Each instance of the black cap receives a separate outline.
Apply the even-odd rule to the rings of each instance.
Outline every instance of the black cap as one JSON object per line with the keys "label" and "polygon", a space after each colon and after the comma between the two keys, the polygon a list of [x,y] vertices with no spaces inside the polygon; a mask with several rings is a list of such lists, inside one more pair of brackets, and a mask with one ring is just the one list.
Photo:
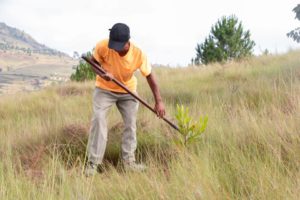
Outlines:
{"label": "black cap", "polygon": [[129,27],[125,24],[121,23],[118,23],[114,25],[113,26],[110,30],[109,41],[109,45],[108,43],[109,48],[113,49],[117,51],[119,51],[123,50],[125,44],[129,41],[130,37],[130,31]]}

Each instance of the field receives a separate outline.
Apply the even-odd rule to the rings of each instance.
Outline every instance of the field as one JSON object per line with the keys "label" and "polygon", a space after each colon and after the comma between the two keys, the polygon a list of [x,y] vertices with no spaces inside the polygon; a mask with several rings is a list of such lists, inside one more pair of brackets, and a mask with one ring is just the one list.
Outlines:
{"label": "field", "polygon": [[21,92],[27,92],[41,89],[43,87],[55,84],[59,82],[65,82],[65,80],[69,78],[73,71],[73,67],[77,64],[75,59],[73,59],[70,57],[39,54],[33,53],[29,55],[21,52],[11,50],[5,52],[0,50],[0,95],[15,94]]}
{"label": "field", "polygon": [[72,58],[64,56],[59,56],[49,55],[39,54],[35,53],[27,54],[26,53],[14,50],[6,51],[0,50],[0,71],[8,71],[21,68],[24,68],[24,66],[33,65],[47,65],[51,64],[58,65],[56,64],[67,65],[71,65],[71,67],[74,63],[74,59],[73,61]]}
{"label": "field", "polygon": [[[271,55],[252,58],[238,62],[231,62],[223,65],[217,64],[201,67],[169,68],[160,67],[154,69],[166,108],[168,118],[175,122],[176,105],[181,104],[188,108],[193,119],[206,115],[208,119],[208,126],[199,142],[193,144],[185,149],[177,147],[173,142],[176,132],[146,109],[141,106],[138,115],[138,141],[137,158],[149,167],[145,173],[125,173],[119,165],[120,141],[122,126],[121,117],[115,106],[108,115],[109,127],[109,138],[105,159],[105,167],[103,172],[92,178],[86,178],[82,173],[85,157],[85,150],[92,112],[92,95],[94,82],[72,83],[50,87],[37,92],[0,97],[0,157],[0,199],[171,199],[299,199],[300,189],[300,51],[293,51],[283,55]],[[145,79],[138,74],[139,83],[138,94],[153,106],[153,98]]]}

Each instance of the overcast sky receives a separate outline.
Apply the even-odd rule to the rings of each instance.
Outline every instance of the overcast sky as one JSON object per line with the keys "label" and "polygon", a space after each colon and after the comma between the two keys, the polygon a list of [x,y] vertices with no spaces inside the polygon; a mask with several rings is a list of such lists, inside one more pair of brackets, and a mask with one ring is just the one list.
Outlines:
{"label": "overcast sky", "polygon": [[131,29],[131,38],[148,56],[152,63],[176,65],[187,65],[195,54],[195,47],[197,43],[201,43],[208,36],[211,27],[220,17],[235,14],[243,24],[245,30],[250,30],[253,39],[256,43],[255,54],[259,54],[267,48],[271,53],[283,53],[292,48],[299,48],[299,44],[286,37],[286,33],[295,28],[300,26],[300,21],[294,19],[295,15],[292,9],[299,3],[295,0],[228,0],[224,1],[218,0],[203,1],[199,0],[150,0],[146,1],[140,0],[51,0],[0,0],[0,21],[25,31],[39,42],[56,49],[72,55],[77,50],[80,54],[92,49],[98,41],[108,37],[108,30],[114,23],[121,22],[128,24]]}

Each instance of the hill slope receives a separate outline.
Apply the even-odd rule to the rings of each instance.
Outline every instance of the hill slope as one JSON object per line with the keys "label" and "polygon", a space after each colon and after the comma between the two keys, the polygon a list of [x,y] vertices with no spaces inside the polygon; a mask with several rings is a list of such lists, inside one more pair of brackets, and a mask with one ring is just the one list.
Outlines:
{"label": "hill slope", "polygon": [[39,43],[35,40],[29,35],[23,31],[20,31],[19,29],[11,27],[5,24],[0,22],[0,50],[6,51],[11,50],[23,51],[25,53],[37,53],[49,55],[53,55],[68,56],[68,55],[64,53],[50,48],[44,45]]}
{"label": "hill slope", "polygon": [[57,50],[48,47],[39,43],[29,35],[23,31],[9,26],[3,23],[0,23],[0,77],[1,75],[0,84],[0,94],[12,94],[21,91],[29,91],[40,88],[53,83],[51,79],[52,75],[56,79],[67,79],[72,72],[72,68],[76,63],[77,61],[66,54]]}
{"label": "hill slope", "polygon": [[0,71],[7,71],[28,66],[39,65],[63,65],[70,66],[74,64],[74,61],[71,57],[64,53],[54,49],[52,49],[44,45],[39,43],[29,35],[23,31],[16,28],[11,27],[5,24],[0,22]]}
{"label": "hill slope", "polygon": [[[176,104],[182,104],[190,109],[190,116],[195,120],[204,115],[208,115],[208,127],[200,141],[184,151],[175,147],[171,140],[177,133],[141,105],[139,110],[137,122],[138,146],[138,160],[146,163],[149,169],[144,173],[125,173],[118,167],[122,126],[122,120],[115,106],[108,115],[109,131],[107,150],[105,157],[105,171],[92,178],[85,178],[82,174],[85,157],[85,150],[92,112],[92,97],[94,82],[72,83],[57,87],[53,87],[34,93],[0,98],[0,182],[0,199],[164,199],[169,200],[179,199],[299,199],[300,183],[300,70],[300,52],[291,52],[284,55],[275,56],[271,55],[223,65],[210,65],[205,68],[154,68],[164,102],[166,106],[168,118],[174,121]],[[139,75],[138,91],[140,96],[154,106],[153,98],[145,79]]]}

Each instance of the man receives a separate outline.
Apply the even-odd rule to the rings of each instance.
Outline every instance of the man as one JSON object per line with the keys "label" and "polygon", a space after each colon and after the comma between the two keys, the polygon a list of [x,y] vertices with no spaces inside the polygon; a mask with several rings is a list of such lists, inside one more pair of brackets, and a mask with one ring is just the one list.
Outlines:
{"label": "man", "polygon": [[107,132],[106,113],[114,103],[120,112],[124,121],[125,127],[122,137],[122,159],[125,170],[143,171],[146,168],[141,164],[137,164],[135,158],[135,152],[137,144],[136,135],[136,116],[138,108],[138,101],[124,90],[110,80],[113,78],[117,79],[133,92],[136,92],[137,82],[134,72],[138,70],[145,76],[155,98],[155,110],[159,118],[165,116],[165,110],[156,81],[151,71],[151,67],[144,53],[130,41],[130,31],[128,25],[121,23],[116,23],[110,30],[109,39],[104,40],[99,42],[94,50],[92,60],[100,65],[107,73],[96,77],[96,85],[93,97],[93,111],[94,111],[87,149],[88,153],[88,162],[85,169],[85,175],[90,176],[95,174],[98,166],[102,161],[105,151],[107,140]]}

